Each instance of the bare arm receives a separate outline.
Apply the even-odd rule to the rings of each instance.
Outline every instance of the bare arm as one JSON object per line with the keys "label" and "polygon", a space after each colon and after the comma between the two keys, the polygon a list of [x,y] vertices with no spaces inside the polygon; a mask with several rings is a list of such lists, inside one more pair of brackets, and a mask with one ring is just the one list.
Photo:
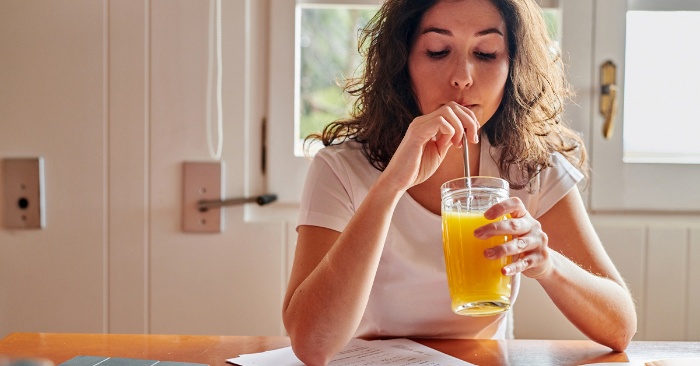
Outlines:
{"label": "bare arm", "polygon": [[595,232],[586,212],[578,190],[574,188],[559,203],[539,219],[549,238],[549,246],[553,249],[551,270],[536,279],[540,283],[553,301],[567,318],[588,337],[617,351],[623,351],[627,346],[636,332],[637,324],[635,305],[625,283],[609,257]]}
{"label": "bare arm", "polygon": [[515,238],[510,242],[494,248],[493,258],[513,254],[519,259],[504,268],[505,273],[511,275],[519,272],[538,281],[565,316],[579,329],[590,338],[617,351],[624,351],[636,332],[637,322],[634,303],[625,283],[605,251],[589,219],[578,190],[574,188],[538,221],[532,218],[518,199],[510,199],[494,206],[487,214],[492,218],[511,212],[512,219],[489,225],[477,230],[479,236],[485,237],[500,234],[512,234]]}
{"label": "bare arm", "polygon": [[333,355],[348,343],[356,330],[366,307],[383,248],[393,210],[400,196],[399,192],[391,192],[378,183],[372,189],[342,234],[332,230],[313,226],[300,226],[293,269],[283,307],[283,321],[292,341],[292,346],[297,356],[308,365],[325,365]]}

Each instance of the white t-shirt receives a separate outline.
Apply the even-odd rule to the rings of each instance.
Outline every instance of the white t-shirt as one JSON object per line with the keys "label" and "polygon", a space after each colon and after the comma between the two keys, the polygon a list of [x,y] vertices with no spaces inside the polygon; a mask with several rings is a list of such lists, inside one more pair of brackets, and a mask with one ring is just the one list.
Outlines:
{"label": "white t-shirt", "polygon": [[[460,316],[452,312],[443,256],[441,216],[430,212],[406,193],[400,199],[394,212],[368,303],[355,337],[372,338],[385,337],[480,338],[503,339],[506,333],[506,314],[483,317]],[[323,227],[342,232],[381,173],[368,162],[359,143],[350,140],[341,144],[322,148],[314,158],[308,173],[303,193],[298,224]],[[528,193],[527,189],[510,191],[510,195],[519,197],[533,217],[537,218],[546,212],[583,178],[582,174],[560,154],[554,153],[552,157],[553,166],[545,169],[535,178],[541,189]],[[482,138],[479,176],[499,176],[498,168],[490,153],[491,148],[487,138]],[[512,305],[516,299],[519,286],[519,275],[513,281]]]}

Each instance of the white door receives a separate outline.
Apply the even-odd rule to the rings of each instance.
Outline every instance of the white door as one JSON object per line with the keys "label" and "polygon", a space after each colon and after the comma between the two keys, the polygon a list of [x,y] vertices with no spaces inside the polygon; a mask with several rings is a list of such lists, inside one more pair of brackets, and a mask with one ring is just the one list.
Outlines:
{"label": "white door", "polygon": [[[696,183],[700,177],[700,118],[695,110],[700,98],[700,72],[696,66],[700,61],[700,45],[696,38],[700,31],[700,0],[597,0],[595,4],[594,23],[594,40],[592,74],[595,79],[593,89],[590,150],[593,169],[590,206],[593,211],[652,211],[679,212],[700,211],[700,191]],[[616,65],[617,100],[618,106],[610,139],[603,137],[602,131],[605,118],[599,111],[599,102],[602,91],[599,66],[610,60]]]}

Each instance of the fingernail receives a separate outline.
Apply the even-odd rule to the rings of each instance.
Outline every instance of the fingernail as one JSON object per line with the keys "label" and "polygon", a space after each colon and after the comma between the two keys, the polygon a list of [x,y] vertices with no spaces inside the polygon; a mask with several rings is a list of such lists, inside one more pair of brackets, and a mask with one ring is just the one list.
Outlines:
{"label": "fingernail", "polygon": [[483,229],[476,229],[474,232],[474,236],[478,238],[480,238],[483,233]]}
{"label": "fingernail", "polygon": [[511,267],[504,267],[504,269],[503,267],[504,275],[509,276],[511,275],[513,271]]}
{"label": "fingernail", "polygon": [[495,250],[494,250],[490,248],[484,251],[484,253],[487,258],[491,258],[495,256]]}

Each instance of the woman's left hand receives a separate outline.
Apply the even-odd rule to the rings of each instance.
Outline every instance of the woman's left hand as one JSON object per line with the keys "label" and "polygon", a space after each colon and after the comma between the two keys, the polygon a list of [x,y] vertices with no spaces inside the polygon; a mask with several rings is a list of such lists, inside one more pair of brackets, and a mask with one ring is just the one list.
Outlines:
{"label": "woman's left hand", "polygon": [[505,215],[511,215],[509,219],[496,221],[478,228],[474,233],[477,238],[484,239],[501,235],[510,235],[513,239],[504,244],[487,249],[483,254],[490,259],[496,259],[508,256],[513,256],[512,263],[502,268],[502,274],[510,276],[520,273],[532,278],[538,278],[546,275],[551,270],[552,264],[549,251],[547,234],[542,229],[540,223],[531,216],[520,199],[515,196],[494,205],[486,211],[484,215],[487,219],[492,220]]}

